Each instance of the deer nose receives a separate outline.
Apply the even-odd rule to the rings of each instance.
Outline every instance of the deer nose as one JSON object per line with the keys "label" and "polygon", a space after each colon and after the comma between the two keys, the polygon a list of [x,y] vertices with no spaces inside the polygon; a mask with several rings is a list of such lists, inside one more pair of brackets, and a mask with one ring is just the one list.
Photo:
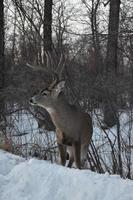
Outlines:
{"label": "deer nose", "polygon": [[30,104],[34,104],[33,98],[32,97],[29,101]]}
{"label": "deer nose", "polygon": [[33,99],[32,98],[28,101],[31,103],[33,103]]}

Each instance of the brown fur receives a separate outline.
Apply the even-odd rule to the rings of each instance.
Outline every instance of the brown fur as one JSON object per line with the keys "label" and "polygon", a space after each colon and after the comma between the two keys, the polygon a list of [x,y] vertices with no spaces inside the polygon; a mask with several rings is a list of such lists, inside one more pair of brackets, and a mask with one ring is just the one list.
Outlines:
{"label": "brown fur", "polygon": [[[70,156],[68,166],[71,167],[73,163],[74,160],[77,167],[77,168],[81,168],[81,157],[85,156],[87,152],[92,136],[93,129],[92,124],[92,120],[90,116],[86,113],[82,112],[75,107],[75,106],[71,105],[67,102],[63,93],[59,94],[56,98],[49,93],[47,96],[41,96],[41,94],[37,95],[32,98],[32,104],[38,105],[45,108],[49,113],[54,124],[56,128],[57,143],[58,143],[61,160],[61,164],[64,165],[66,164],[66,147],[69,147],[69,154]],[[54,87],[53,95],[54,94],[56,93],[56,87]]]}
{"label": "brown fur", "polygon": [[[66,146],[68,150],[69,148],[69,161],[68,166],[71,167],[73,163],[74,160],[75,162],[77,167],[81,169],[81,157],[83,157],[87,152],[92,136],[93,130],[91,117],[86,113],[82,112],[76,108],[77,107],[71,105],[67,102],[63,93],[63,90],[65,86],[65,81],[59,81],[62,79],[62,75],[66,62],[63,55],[61,53],[61,56],[57,65],[58,66],[54,65],[55,61],[53,60],[52,55],[50,52],[45,52],[47,65],[46,66],[49,73],[51,75],[56,78],[53,80],[51,84],[49,84],[47,88],[46,88],[38,94],[31,98],[30,102],[32,105],[36,105],[45,108],[49,113],[56,128],[57,142],[58,143],[61,160],[61,164],[65,166],[66,160]],[[36,70],[38,69],[42,71],[46,71],[41,67],[35,67],[28,64],[26,65],[31,68]],[[48,70],[51,69],[50,71]]]}
{"label": "brown fur", "polygon": [[5,144],[0,144],[0,149],[10,152],[12,152],[12,148],[11,144],[7,143],[3,143]]}

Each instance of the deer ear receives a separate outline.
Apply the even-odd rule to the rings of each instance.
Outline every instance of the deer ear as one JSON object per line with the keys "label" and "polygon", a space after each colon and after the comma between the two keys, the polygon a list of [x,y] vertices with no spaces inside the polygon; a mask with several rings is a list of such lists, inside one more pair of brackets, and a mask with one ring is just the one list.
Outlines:
{"label": "deer ear", "polygon": [[60,81],[55,87],[56,95],[57,97],[60,93],[60,91],[61,93],[64,88],[65,86],[65,81]]}
{"label": "deer ear", "polygon": [[65,81],[63,80],[64,81],[60,81],[57,85],[56,87],[60,90],[62,90],[65,86]]}

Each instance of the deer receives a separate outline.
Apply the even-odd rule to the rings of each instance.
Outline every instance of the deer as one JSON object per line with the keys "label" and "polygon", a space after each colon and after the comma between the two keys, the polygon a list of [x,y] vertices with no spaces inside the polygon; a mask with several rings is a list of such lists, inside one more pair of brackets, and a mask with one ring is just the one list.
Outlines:
{"label": "deer", "polygon": [[[91,141],[93,132],[92,120],[91,116],[87,113],[82,111],[74,105],[71,105],[67,100],[64,93],[65,85],[65,80],[62,80],[62,74],[64,69],[65,63],[62,58],[64,57],[62,55],[61,57],[58,64],[54,70],[51,70],[54,78],[53,78],[51,83],[45,88],[43,89],[38,93],[30,98],[29,103],[34,106],[38,106],[44,108],[49,114],[56,129],[56,138],[58,146],[60,158],[60,164],[63,166],[67,165],[66,164],[66,153],[67,151],[69,155],[69,159],[67,167],[71,168],[74,162],[75,162],[76,168],[81,169],[82,162],[86,157],[89,145]],[[47,69],[51,69],[54,62],[50,53],[46,53],[45,51],[47,63]],[[38,69],[44,70],[43,66]],[[34,67],[28,64],[27,65],[32,68]]]}
{"label": "deer", "polygon": [[[5,136],[4,140],[1,144],[0,142],[0,149],[1,149],[8,152],[12,152],[13,148],[13,147],[10,140],[6,137],[8,136]],[[1,134],[5,134],[1,132],[0,132]]]}

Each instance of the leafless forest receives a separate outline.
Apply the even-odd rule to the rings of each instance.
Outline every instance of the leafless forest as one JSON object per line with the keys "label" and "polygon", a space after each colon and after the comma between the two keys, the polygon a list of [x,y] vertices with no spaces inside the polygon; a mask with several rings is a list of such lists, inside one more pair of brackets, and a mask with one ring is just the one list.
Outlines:
{"label": "leafless forest", "polygon": [[[54,136],[47,132],[55,129],[48,114],[45,110],[29,105],[28,101],[31,96],[45,86],[49,82],[51,78],[41,71],[33,69],[27,66],[27,62],[37,68],[41,67],[46,68],[46,59],[45,52],[50,52],[54,60],[54,65],[59,62],[60,57],[62,54],[65,61],[65,68],[63,75],[66,82],[65,94],[69,102],[79,107],[86,112],[90,113],[94,121],[94,132],[95,136],[88,150],[88,155],[89,169],[102,173],[107,171],[112,174],[119,174],[123,177],[133,178],[133,133],[132,129],[133,121],[133,115],[132,111],[133,101],[133,28],[133,0],[127,0],[59,0],[1,0],[0,3],[0,148],[7,150],[25,157],[33,156],[53,162],[57,162],[58,151]],[[29,127],[28,131],[20,131],[20,120],[23,127],[29,120]],[[95,129],[95,124],[98,128],[98,138]],[[33,131],[35,122],[38,126]],[[100,144],[97,140],[101,140]]]}

